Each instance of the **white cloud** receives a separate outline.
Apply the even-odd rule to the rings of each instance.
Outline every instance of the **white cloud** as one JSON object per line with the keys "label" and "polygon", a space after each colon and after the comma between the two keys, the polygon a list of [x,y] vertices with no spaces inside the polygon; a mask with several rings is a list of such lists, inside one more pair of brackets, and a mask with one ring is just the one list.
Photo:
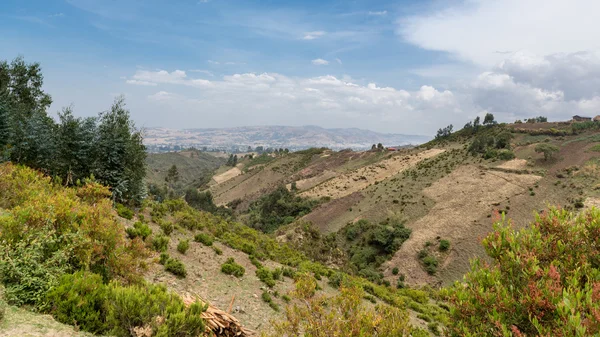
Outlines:
{"label": "white cloud", "polygon": [[329,63],[328,61],[320,58],[316,59],[315,59],[311,61],[313,65],[328,65]]}
{"label": "white cloud", "polygon": [[128,84],[145,86],[157,86],[157,83],[146,81],[132,79],[125,82]]}
{"label": "white cloud", "polygon": [[341,65],[342,64],[342,60],[338,58],[335,58],[335,61],[339,64]]}
{"label": "white cloud", "polygon": [[311,31],[313,32],[308,32],[304,33],[303,40],[313,40],[321,37],[325,35],[327,33],[323,31]]}
{"label": "white cloud", "polygon": [[[307,124],[317,119],[321,125],[330,127],[359,126],[393,132],[429,133],[439,126],[440,120],[444,122],[452,121],[457,111],[461,111],[456,98],[450,91],[437,89],[430,86],[424,86],[415,92],[370,83],[365,85],[346,81],[331,75],[303,78],[290,77],[275,73],[243,73],[224,76],[220,80],[208,81],[202,85],[195,85],[196,79],[191,79],[177,71],[169,72],[163,70],[143,73],[139,70],[132,76],[177,85],[167,92],[162,90],[147,96],[149,102],[160,103],[152,108],[161,110],[168,109],[170,118],[185,118],[187,125],[191,127],[210,116],[211,125],[302,124]],[[429,125],[430,116],[443,116],[435,119],[434,125]]]}
{"label": "white cloud", "polygon": [[523,50],[527,50],[537,55],[548,55],[560,53],[571,53],[588,50],[596,50],[600,48],[598,33],[600,29],[600,21],[597,14],[600,10],[600,1],[592,0],[574,0],[570,1],[558,0],[467,0],[461,5],[428,14],[399,19],[398,33],[407,41],[425,49],[448,52],[461,60],[468,61],[487,68],[493,66],[504,58],[506,54]]}
{"label": "white cloud", "polygon": [[387,10],[382,10],[384,11],[370,11],[369,10],[368,15],[375,16],[384,16],[388,14]]}
{"label": "white cloud", "polygon": [[214,77],[214,75],[211,71],[199,69],[190,69],[189,72],[200,73],[202,73],[212,77]]}

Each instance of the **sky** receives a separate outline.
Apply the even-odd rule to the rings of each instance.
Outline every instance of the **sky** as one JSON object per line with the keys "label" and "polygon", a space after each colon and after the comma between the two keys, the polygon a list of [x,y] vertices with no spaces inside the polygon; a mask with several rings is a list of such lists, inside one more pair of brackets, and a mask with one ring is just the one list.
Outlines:
{"label": "sky", "polygon": [[40,62],[45,77],[44,88],[53,97],[52,114],[69,105],[80,116],[92,116],[109,108],[116,96],[123,95],[138,127],[204,128],[258,125],[316,125],[329,128],[354,127],[382,132],[431,135],[440,127],[451,124],[457,129],[473,118],[492,112],[498,121],[507,122],[542,115],[552,120],[565,120],[576,114],[594,116],[600,113],[600,8],[598,0],[380,0],[287,0],[1,0],[0,5],[0,59],[11,60],[20,54],[29,62]]}

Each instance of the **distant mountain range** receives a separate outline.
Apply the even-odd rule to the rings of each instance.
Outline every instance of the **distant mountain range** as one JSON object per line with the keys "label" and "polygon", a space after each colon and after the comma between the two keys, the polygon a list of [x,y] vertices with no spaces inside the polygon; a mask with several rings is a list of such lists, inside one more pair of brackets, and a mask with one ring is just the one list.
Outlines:
{"label": "distant mountain range", "polygon": [[192,129],[146,128],[144,142],[148,147],[174,146],[189,147],[193,146],[198,148],[202,147],[228,149],[260,146],[278,148],[288,148],[292,150],[314,147],[327,147],[333,149],[340,149],[351,148],[356,150],[369,148],[374,144],[381,143],[385,146],[394,146],[415,145],[423,143],[431,139],[431,137],[417,135],[387,134],[354,128],[346,128],[327,129],[317,126],[252,126],[248,127]]}

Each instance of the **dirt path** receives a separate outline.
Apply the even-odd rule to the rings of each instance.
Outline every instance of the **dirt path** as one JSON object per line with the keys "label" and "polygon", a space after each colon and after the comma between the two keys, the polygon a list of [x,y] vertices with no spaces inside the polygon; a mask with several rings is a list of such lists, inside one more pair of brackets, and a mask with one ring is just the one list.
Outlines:
{"label": "dirt path", "polygon": [[307,191],[301,193],[302,196],[316,198],[328,196],[334,199],[341,198],[363,189],[374,183],[384,180],[414,165],[423,160],[437,155],[445,151],[441,149],[431,149],[415,154],[404,156],[396,156],[379,162],[338,176],[326,181]]}
{"label": "dirt path", "polygon": [[242,174],[242,171],[237,167],[235,167],[223,173],[213,176],[213,180],[217,183],[215,184],[220,184],[231,179],[236,177]]}
{"label": "dirt path", "polygon": [[451,251],[446,261],[443,261],[442,268],[457,263],[464,264],[456,268],[468,268],[468,259],[476,255],[479,244],[479,238],[490,230],[492,219],[486,224],[481,223],[479,219],[486,219],[493,209],[493,205],[516,195],[527,193],[529,187],[539,180],[540,176],[524,174],[517,174],[495,171],[489,171],[473,166],[462,166],[449,175],[441,179],[423,191],[426,196],[434,200],[436,204],[427,215],[408,225],[412,230],[411,237],[385,266],[389,270],[394,267],[398,267],[405,275],[407,283],[414,284],[434,283],[436,279],[425,272],[421,266],[417,256],[418,252],[422,249],[427,241],[434,241],[438,236],[451,242]]}

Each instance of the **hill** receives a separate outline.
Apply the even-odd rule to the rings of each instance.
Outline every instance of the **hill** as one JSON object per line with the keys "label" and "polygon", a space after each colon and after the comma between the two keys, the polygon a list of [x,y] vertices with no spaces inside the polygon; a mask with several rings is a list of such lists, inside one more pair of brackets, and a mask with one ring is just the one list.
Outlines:
{"label": "hill", "polygon": [[146,182],[163,186],[167,172],[172,165],[176,165],[179,175],[180,182],[186,187],[188,186],[199,187],[209,182],[214,171],[226,162],[226,159],[218,157],[199,151],[182,151],[178,152],[156,153],[149,153],[146,159],[147,169]]}
{"label": "hill", "polygon": [[210,148],[239,148],[245,151],[248,146],[255,147],[260,146],[276,148],[287,148],[295,150],[324,146],[336,150],[349,148],[358,149],[368,149],[374,144],[381,143],[387,146],[415,145],[428,141],[430,137],[414,135],[386,134],[353,128],[349,129],[327,129],[315,126],[255,126],[253,127],[246,127],[215,129],[185,129],[181,130],[162,128],[147,128],[144,141],[146,145],[153,147],[165,145],[189,147],[193,146],[199,148],[206,146]]}
{"label": "hill", "polygon": [[[600,195],[600,129],[598,123],[562,123],[534,123],[482,126],[476,130],[468,128],[432,141],[417,148],[394,152],[313,150],[271,157],[257,166],[251,161],[241,161],[237,174],[212,185],[211,190],[218,204],[234,206],[240,218],[250,226],[259,228],[268,222],[271,229],[273,219],[257,216],[257,211],[266,208],[265,200],[274,197],[277,186],[287,186],[297,197],[315,201],[317,205],[301,213],[289,213],[288,220],[282,220],[276,233],[280,240],[287,242],[322,262],[362,274],[375,281],[386,280],[393,284],[401,274],[406,283],[414,285],[446,285],[460,279],[469,268],[470,258],[485,255],[479,241],[492,230],[492,224],[501,212],[514,219],[513,225],[521,227],[533,220],[533,213],[544,209],[549,205],[558,205],[567,209],[576,210],[598,204]],[[390,252],[367,237],[349,233],[377,231],[390,225],[390,219],[396,219],[411,231],[410,236]],[[320,234],[310,240],[312,229]],[[442,251],[436,249],[441,245],[450,245]],[[546,157],[544,148],[551,149]]]}

